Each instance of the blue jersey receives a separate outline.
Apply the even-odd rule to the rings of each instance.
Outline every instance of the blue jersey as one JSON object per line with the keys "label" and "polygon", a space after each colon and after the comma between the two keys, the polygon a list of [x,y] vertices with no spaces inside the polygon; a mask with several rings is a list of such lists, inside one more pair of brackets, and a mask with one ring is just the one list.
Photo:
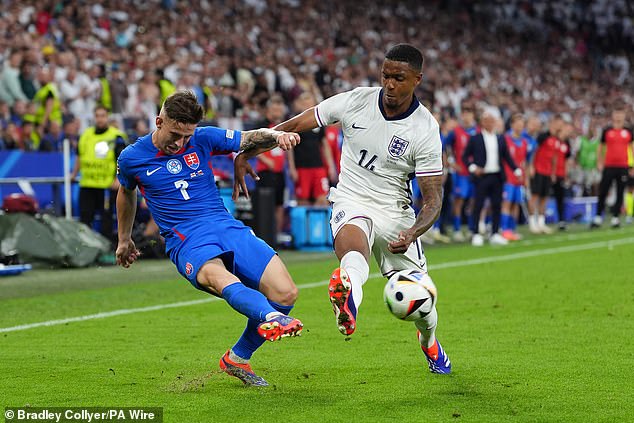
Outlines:
{"label": "blue jersey", "polygon": [[524,130],[521,135],[526,139],[528,143],[528,148],[527,161],[529,164],[532,160],[533,155],[537,147],[537,142],[535,138],[534,138],[530,135]]}
{"label": "blue jersey", "polygon": [[211,156],[240,150],[241,132],[211,127],[199,127],[182,150],[173,155],[165,155],[152,144],[152,134],[141,137],[133,144],[125,148],[118,158],[117,176],[121,184],[126,188],[132,190],[137,187],[145,198],[151,213],[160,229],[160,233],[165,239],[169,251],[172,238],[180,236],[177,227],[181,223],[204,220],[213,225],[214,221],[234,219],[225,208],[215,185],[211,162]]}

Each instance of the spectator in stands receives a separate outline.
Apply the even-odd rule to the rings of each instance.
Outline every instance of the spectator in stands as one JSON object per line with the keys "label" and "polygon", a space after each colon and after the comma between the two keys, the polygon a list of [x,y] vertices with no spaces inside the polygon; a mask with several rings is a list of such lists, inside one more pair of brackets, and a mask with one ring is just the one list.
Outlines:
{"label": "spectator in stands", "polygon": [[[335,181],[336,177],[335,164],[325,134],[325,129],[320,127],[300,134],[301,143],[287,153],[289,174],[295,185],[295,195],[299,205],[309,205],[328,206],[327,194],[330,186],[329,181]],[[298,114],[316,105],[315,99],[312,93],[304,92],[294,101],[294,113]]]}
{"label": "spectator in stands", "polygon": [[42,134],[49,129],[49,123],[53,121],[62,126],[62,108],[58,88],[54,82],[51,70],[47,68],[41,68],[38,73],[38,78],[41,88],[37,91],[33,100],[37,107],[36,111],[35,122],[38,132]]}
{"label": "spectator in stands", "polygon": [[634,152],[634,147],[632,130],[625,127],[626,117],[625,107],[622,105],[615,108],[612,113],[612,123],[603,132],[598,152],[597,168],[602,174],[599,190],[599,195],[596,215],[590,227],[599,227],[603,221],[603,215],[607,195],[613,183],[616,182],[616,200],[612,208],[611,226],[615,228],[620,227],[620,218],[625,186],[628,177],[628,173],[634,176],[633,169],[628,170],[629,162],[629,154]]}
{"label": "spectator in stands", "polygon": [[7,62],[5,62],[4,68],[0,77],[0,100],[11,106],[18,100],[26,101],[27,98],[22,89],[19,76],[20,72],[20,67],[22,63],[23,55],[22,51],[18,49],[14,49],[9,54],[9,58]]}
{"label": "spectator in stands", "polygon": [[78,154],[72,174],[70,179],[75,180],[81,172],[79,200],[80,222],[92,227],[95,222],[95,215],[101,215],[101,226],[100,231],[105,237],[114,242],[113,225],[113,214],[116,201],[116,192],[119,188],[118,181],[115,177],[116,163],[117,158],[126,145],[126,135],[118,129],[109,125],[109,114],[104,106],[97,106],[94,112],[95,126],[88,128],[80,137],[78,148]]}
{"label": "spectator in stands", "polygon": [[63,131],[61,126],[55,121],[51,121],[49,129],[43,136],[40,142],[38,150],[47,152],[58,151],[62,151],[63,146],[63,142],[65,135]]}
{"label": "spectator in stands", "polygon": [[485,110],[482,115],[481,123],[482,127],[482,132],[471,137],[462,155],[463,162],[473,177],[474,189],[475,193],[473,214],[474,218],[471,223],[472,241],[472,246],[482,246],[484,242],[483,238],[478,231],[478,222],[475,216],[480,216],[485,200],[489,198],[491,206],[492,224],[491,234],[489,240],[492,245],[505,245],[509,242],[499,234],[502,195],[502,191],[505,178],[503,166],[507,164],[514,172],[515,176],[521,176],[521,170],[516,165],[510,155],[505,140],[494,132],[497,122],[493,111]]}
{"label": "spectator in stands", "polygon": [[16,124],[10,121],[5,129],[4,129],[2,138],[4,144],[4,148],[10,150],[16,149],[20,149],[21,142],[21,138],[20,131]]}
{"label": "spectator in stands", "polygon": [[32,100],[34,98],[37,91],[34,76],[35,72],[35,68],[34,64],[26,60],[21,63],[19,78],[22,91],[24,93],[28,100]]}

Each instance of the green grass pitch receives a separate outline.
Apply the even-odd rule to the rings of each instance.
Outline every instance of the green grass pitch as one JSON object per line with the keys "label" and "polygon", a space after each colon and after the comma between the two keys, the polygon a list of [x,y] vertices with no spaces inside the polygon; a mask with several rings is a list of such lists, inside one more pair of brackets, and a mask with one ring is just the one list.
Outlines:
{"label": "green grass pitch", "polygon": [[[453,363],[452,375],[430,375],[417,344],[413,324],[394,319],[382,302],[383,281],[373,263],[360,312],[357,332],[348,340],[337,331],[326,291],[326,280],[337,263],[332,253],[281,253],[301,291],[293,315],[305,322],[304,336],[265,344],[251,361],[254,369],[272,384],[266,389],[249,388],[218,370],[218,359],[243,331],[244,319],[225,305],[192,288],[166,261],[141,261],[128,270],[112,267],[72,270],[37,271],[0,279],[0,406],[163,406],[165,421],[172,422],[466,422],[553,422],[634,421],[634,229],[589,231],[579,226],[568,233],[528,238],[507,247],[475,249],[468,245],[430,246],[425,249],[432,277],[439,289],[439,325],[437,334]],[[43,322],[48,325],[30,327],[25,325]]]}

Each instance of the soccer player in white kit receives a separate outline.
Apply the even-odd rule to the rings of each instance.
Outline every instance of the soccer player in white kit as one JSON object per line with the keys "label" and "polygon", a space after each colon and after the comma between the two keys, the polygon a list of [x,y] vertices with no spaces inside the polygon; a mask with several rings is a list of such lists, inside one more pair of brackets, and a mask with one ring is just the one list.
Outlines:
{"label": "soccer player in white kit", "polygon": [[[302,132],[337,122],[341,122],[344,138],[341,159],[341,171],[336,188],[332,188],[328,198],[332,205],[331,223],[335,252],[340,261],[340,267],[334,270],[330,280],[329,293],[340,332],[348,337],[356,330],[357,313],[363,297],[362,287],[369,277],[369,256],[373,253],[384,276],[388,278],[397,271],[415,268],[427,273],[427,265],[419,237],[428,230],[439,216],[442,202],[442,149],[438,122],[414,95],[414,90],[421,81],[423,57],[419,50],[408,44],[398,44],[387,52],[382,66],[381,87],[362,87],[333,96],[274,128],[281,131]],[[435,336],[437,313],[434,305],[432,312],[415,322],[421,347],[427,359],[429,370],[434,373],[450,373],[451,363]],[[235,162],[234,197],[241,190],[246,193],[245,173],[257,177],[245,160],[257,152],[238,155]],[[416,177],[423,197],[423,205],[417,217],[412,207],[410,183]]]}

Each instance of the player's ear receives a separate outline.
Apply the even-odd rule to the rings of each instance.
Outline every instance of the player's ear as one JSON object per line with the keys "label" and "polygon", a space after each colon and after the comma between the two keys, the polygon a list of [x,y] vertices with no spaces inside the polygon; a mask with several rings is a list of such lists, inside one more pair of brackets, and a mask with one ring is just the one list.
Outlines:
{"label": "player's ear", "polygon": [[155,121],[155,122],[157,129],[160,129],[163,122],[163,120],[160,116],[156,116]]}

